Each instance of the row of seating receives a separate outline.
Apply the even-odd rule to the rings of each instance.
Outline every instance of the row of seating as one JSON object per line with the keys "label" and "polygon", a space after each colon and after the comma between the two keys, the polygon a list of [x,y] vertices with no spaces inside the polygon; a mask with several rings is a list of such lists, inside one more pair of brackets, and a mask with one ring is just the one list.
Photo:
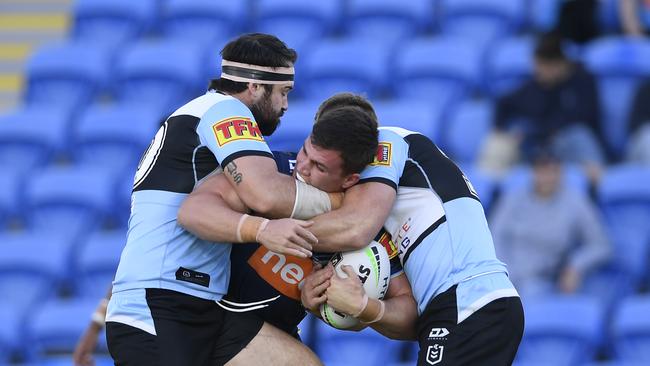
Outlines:
{"label": "row of seating", "polygon": [[208,39],[222,35],[231,36],[246,30],[271,31],[285,37],[292,46],[299,46],[310,39],[343,31],[352,34],[381,34],[393,38],[400,38],[436,29],[446,33],[484,37],[501,35],[528,27],[537,30],[548,30],[554,23],[560,2],[556,0],[537,0],[530,2],[519,0],[414,0],[400,3],[388,0],[326,0],[315,2],[305,2],[298,0],[265,0],[217,2],[206,0],[144,0],[138,1],[78,0],[73,10],[74,24],[72,35],[79,38],[101,39],[105,42],[120,42],[154,31],[173,36],[190,34],[197,38]]}
{"label": "row of seating", "polygon": [[[392,46],[383,40],[370,40],[360,37],[321,40],[312,44],[297,63],[296,90],[292,96],[305,99],[323,99],[342,90],[364,93],[374,99],[390,97],[423,101],[441,111],[443,118],[458,101],[478,94],[495,98],[511,90],[532,75],[532,58],[533,40],[528,38],[506,39],[489,48],[475,40],[448,36],[415,39]],[[163,110],[168,113],[205,89],[209,76],[219,75],[217,50],[223,43],[214,48],[204,47],[196,43],[170,40],[160,40],[130,44],[113,54],[103,45],[74,42],[47,46],[41,49],[30,59],[27,69],[27,84],[24,102],[28,105],[50,105],[80,110],[110,94],[116,102],[128,103],[134,102]],[[579,56],[598,77],[602,109],[602,124],[609,143],[615,151],[622,152],[627,139],[627,118],[637,86],[644,77],[650,76],[650,42],[642,39],[609,38],[592,42]]]}
{"label": "row of seating", "polygon": [[[593,363],[596,358],[604,356],[610,359],[641,365],[650,362],[650,320],[646,315],[650,307],[650,295],[630,296],[622,299],[619,307],[610,315],[597,299],[586,296],[549,295],[543,298],[525,301],[526,322],[524,336],[515,365],[584,365]],[[79,314],[90,314],[96,305],[96,299],[81,298],[51,299],[17,315],[16,309],[0,303],[0,319],[4,323],[0,335],[0,365],[13,356],[20,355],[29,360],[37,360],[53,353],[70,352],[90,319]],[[306,344],[313,348],[326,365],[374,365],[404,362],[413,363],[417,357],[417,343],[390,340],[369,329],[359,332],[347,332],[336,330],[310,315],[300,325],[301,337]],[[98,352],[106,352],[105,337],[101,335]]]}
{"label": "row of seating", "polygon": [[[342,32],[359,35],[377,35],[397,39],[435,30],[444,33],[486,39],[527,29],[535,31],[546,31],[554,26],[562,2],[558,0],[415,0],[397,3],[390,0],[324,0],[316,2],[306,2],[298,0],[244,0],[221,2],[206,0],[143,0],[135,2],[124,0],[78,0],[73,10],[74,24],[72,36],[80,38],[100,39],[104,42],[118,43],[154,31],[170,36],[189,35],[198,39],[214,39],[221,36],[231,36],[247,30],[255,30],[276,33],[296,48],[315,38]],[[614,31],[620,28],[616,0],[604,0],[599,2],[599,22],[603,31]]]}

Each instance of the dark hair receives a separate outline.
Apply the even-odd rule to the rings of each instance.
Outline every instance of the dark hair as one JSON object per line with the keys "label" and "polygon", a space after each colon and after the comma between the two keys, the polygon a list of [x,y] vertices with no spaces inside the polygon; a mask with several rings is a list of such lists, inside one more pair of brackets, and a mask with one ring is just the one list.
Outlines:
{"label": "dark hair", "polygon": [[562,39],[559,34],[553,32],[549,32],[544,34],[539,38],[535,47],[534,53],[536,58],[540,60],[547,61],[562,61],[567,60],[563,50],[562,43]]}
{"label": "dark hair", "polygon": [[377,123],[378,119],[373,107],[369,101],[365,98],[363,96],[347,92],[342,92],[334,95],[322,102],[317,111],[315,116],[315,120],[318,120],[319,116],[327,111],[347,106],[354,106],[359,108],[365,112]]}
{"label": "dark hair", "polygon": [[378,144],[378,133],[376,120],[371,118],[365,110],[355,106],[345,106],[339,108],[328,110],[320,114],[313,127],[311,137],[312,144],[328,150],[334,150],[340,152],[343,162],[343,170],[345,174],[359,173],[372,162],[377,152]]}
{"label": "dark hair", "polygon": [[[272,35],[260,33],[248,33],[230,41],[220,52],[222,58],[231,61],[271,67],[288,67],[295,63],[297,59],[297,54],[295,50],[288,47],[283,41]],[[228,79],[214,79],[210,82],[209,89],[218,90],[227,93],[235,94],[244,91],[247,87],[247,83],[243,82],[235,82]],[[272,90],[272,85],[264,85],[267,90]]]}

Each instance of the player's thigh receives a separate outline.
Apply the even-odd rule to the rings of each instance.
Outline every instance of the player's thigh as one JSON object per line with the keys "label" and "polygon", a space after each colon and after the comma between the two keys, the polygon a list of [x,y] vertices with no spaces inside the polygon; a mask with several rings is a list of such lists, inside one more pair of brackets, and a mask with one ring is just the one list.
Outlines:
{"label": "player's thigh", "polygon": [[285,332],[265,322],[262,327],[255,337],[250,341],[248,345],[225,365],[232,366],[265,365],[271,366],[278,365],[322,365],[317,356],[305,345]]}

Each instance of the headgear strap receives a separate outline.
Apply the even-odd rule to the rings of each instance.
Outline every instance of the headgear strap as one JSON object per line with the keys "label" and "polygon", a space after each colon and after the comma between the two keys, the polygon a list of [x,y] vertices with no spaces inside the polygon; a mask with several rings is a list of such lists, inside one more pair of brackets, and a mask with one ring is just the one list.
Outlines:
{"label": "headgear strap", "polygon": [[222,68],[221,78],[237,82],[248,82],[264,84],[289,84],[293,87],[294,75],[294,67],[270,67],[229,61],[224,59],[221,64]]}

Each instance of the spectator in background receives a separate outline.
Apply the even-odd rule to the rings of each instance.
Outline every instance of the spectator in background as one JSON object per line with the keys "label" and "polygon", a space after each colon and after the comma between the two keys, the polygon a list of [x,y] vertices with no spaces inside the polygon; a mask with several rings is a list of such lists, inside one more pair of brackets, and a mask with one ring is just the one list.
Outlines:
{"label": "spectator in background", "polygon": [[[535,48],[534,61],[534,77],[519,88],[497,100],[496,118],[494,136],[505,135],[518,147],[519,153],[526,157],[530,152],[530,147],[542,144],[551,144],[560,155],[563,161],[585,165],[589,169],[590,177],[597,178],[598,168],[605,162],[604,145],[599,120],[599,102],[596,82],[594,76],[567,58],[563,52],[561,40],[557,34],[549,33],[540,38]],[[504,163],[491,161],[484,156],[489,154],[489,141],[482,158],[482,165],[489,171],[498,170]]]}
{"label": "spectator in background", "polygon": [[636,95],[628,123],[630,134],[630,142],[628,146],[628,160],[638,163],[646,164],[650,164],[650,80],[646,80],[639,88]]}
{"label": "spectator in background", "polygon": [[598,5],[597,0],[564,0],[561,5],[559,11],[558,22],[556,28],[559,33],[565,38],[579,44],[584,44],[599,36],[599,27],[597,15]]}
{"label": "spectator in background", "polygon": [[650,33],[650,0],[619,0],[619,12],[620,22],[624,33],[628,35],[637,36],[641,36]]}
{"label": "spectator in background", "polygon": [[533,186],[529,189],[517,192],[505,193],[494,209],[490,224],[498,257],[502,259],[508,266],[511,279],[523,297],[557,291],[565,293],[572,293],[578,290],[586,273],[610,257],[610,248],[601,218],[596,208],[586,196],[565,188],[562,182],[562,166],[557,156],[551,148],[541,147],[536,149],[532,156],[533,172]]}

